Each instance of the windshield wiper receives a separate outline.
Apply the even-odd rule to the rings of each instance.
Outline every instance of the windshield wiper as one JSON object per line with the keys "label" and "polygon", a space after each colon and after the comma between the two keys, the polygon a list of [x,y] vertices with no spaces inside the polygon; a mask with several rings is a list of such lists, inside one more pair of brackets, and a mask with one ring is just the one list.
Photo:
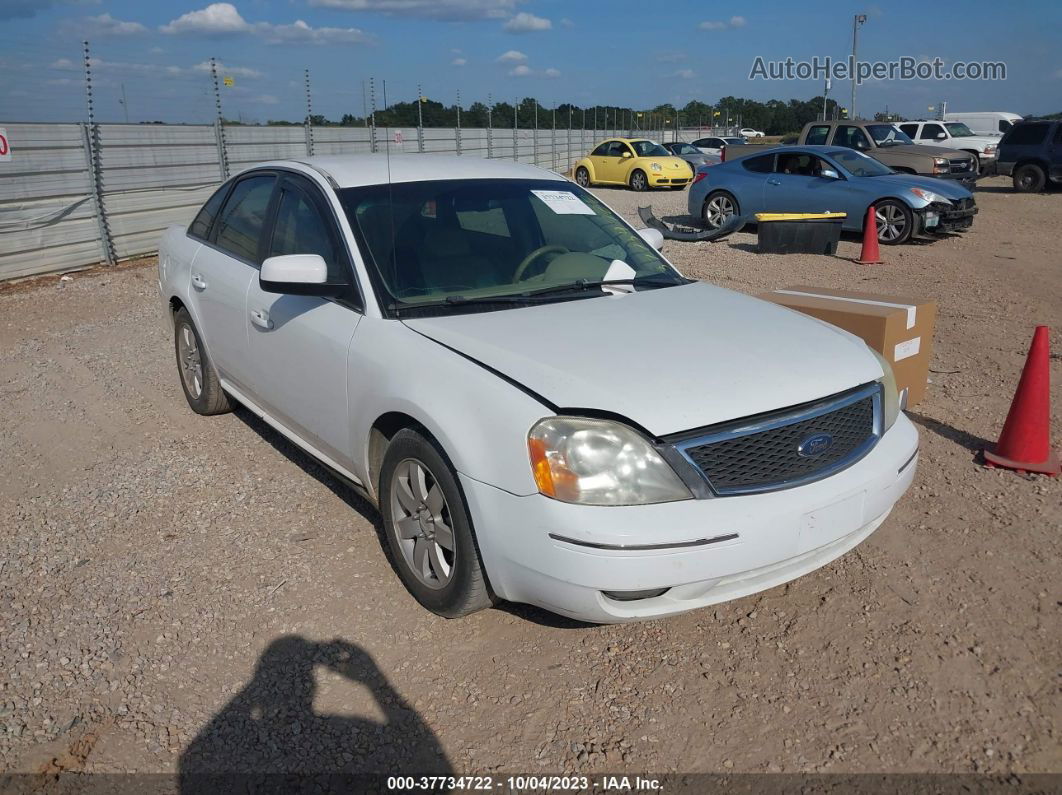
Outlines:
{"label": "windshield wiper", "polygon": [[544,296],[584,291],[607,286],[653,286],[658,287],[677,286],[683,284],[690,283],[691,280],[669,274],[662,274],[657,276],[644,276],[625,279],[595,280],[579,279],[573,282],[541,289],[529,294],[535,296]]}

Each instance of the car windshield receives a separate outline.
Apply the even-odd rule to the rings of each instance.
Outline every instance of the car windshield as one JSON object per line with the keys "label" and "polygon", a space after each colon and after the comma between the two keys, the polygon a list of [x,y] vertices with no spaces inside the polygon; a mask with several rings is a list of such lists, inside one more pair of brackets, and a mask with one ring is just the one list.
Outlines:
{"label": "car windshield", "polygon": [[959,122],[952,122],[950,123],[946,123],[945,126],[953,137],[969,137],[975,135],[966,124]]}
{"label": "car windshield", "polygon": [[631,141],[631,146],[639,157],[654,156],[666,156],[669,154],[667,150],[659,144],[653,141],[647,140]]}
{"label": "car windshield", "polygon": [[574,184],[555,180],[480,179],[412,182],[341,189],[339,197],[372,273],[377,294],[393,314],[434,306],[436,311],[460,311],[463,304],[528,296],[546,289],[554,301],[572,297],[550,289],[570,285],[574,288],[606,279],[646,279],[655,287],[683,284],[685,280],[643,239],[593,195]]}
{"label": "car windshield", "polygon": [[915,143],[901,129],[889,124],[872,124],[865,127],[866,131],[870,134],[878,146],[885,146],[905,144],[910,144]]}
{"label": "car windshield", "polygon": [[677,155],[694,154],[701,154],[701,152],[695,147],[687,143],[677,143],[672,146],[673,153]]}
{"label": "car windshield", "polygon": [[727,137],[722,140],[728,145],[745,145],[745,140],[741,138],[731,137]]}
{"label": "car windshield", "polygon": [[881,176],[894,173],[891,169],[878,161],[858,151],[847,148],[829,151],[829,156],[835,160],[851,174],[860,177],[866,177]]}

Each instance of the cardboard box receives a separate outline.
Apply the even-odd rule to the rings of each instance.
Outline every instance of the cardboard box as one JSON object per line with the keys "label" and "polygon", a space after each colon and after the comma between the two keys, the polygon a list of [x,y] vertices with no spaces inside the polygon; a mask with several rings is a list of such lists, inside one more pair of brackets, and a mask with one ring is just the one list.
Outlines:
{"label": "cardboard box", "polygon": [[936,302],[926,300],[809,286],[792,286],[757,296],[815,317],[857,335],[889,361],[893,368],[899,390],[908,389],[908,406],[916,405],[924,396],[927,386],[936,312]]}

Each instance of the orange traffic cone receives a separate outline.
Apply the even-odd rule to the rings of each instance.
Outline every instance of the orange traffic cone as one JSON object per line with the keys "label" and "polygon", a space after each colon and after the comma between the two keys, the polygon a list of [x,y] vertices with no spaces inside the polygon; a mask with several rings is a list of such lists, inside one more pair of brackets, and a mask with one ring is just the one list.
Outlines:
{"label": "orange traffic cone", "polygon": [[1047,326],[1037,326],[1020,381],[999,440],[993,449],[984,451],[985,464],[990,467],[1002,467],[1024,472],[1040,473],[1054,476],[1060,473],[1059,459],[1050,444],[1049,343]]}
{"label": "orange traffic cone", "polygon": [[879,252],[878,238],[875,206],[871,205],[868,209],[864,225],[862,247],[858,263],[866,265],[882,263]]}

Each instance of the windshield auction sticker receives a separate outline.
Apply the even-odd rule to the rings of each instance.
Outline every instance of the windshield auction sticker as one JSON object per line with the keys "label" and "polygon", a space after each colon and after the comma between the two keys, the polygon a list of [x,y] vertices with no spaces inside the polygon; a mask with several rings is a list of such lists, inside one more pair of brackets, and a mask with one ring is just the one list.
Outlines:
{"label": "windshield auction sticker", "polygon": [[593,215],[594,211],[573,193],[566,191],[556,191],[532,190],[531,192],[556,214],[576,214]]}

